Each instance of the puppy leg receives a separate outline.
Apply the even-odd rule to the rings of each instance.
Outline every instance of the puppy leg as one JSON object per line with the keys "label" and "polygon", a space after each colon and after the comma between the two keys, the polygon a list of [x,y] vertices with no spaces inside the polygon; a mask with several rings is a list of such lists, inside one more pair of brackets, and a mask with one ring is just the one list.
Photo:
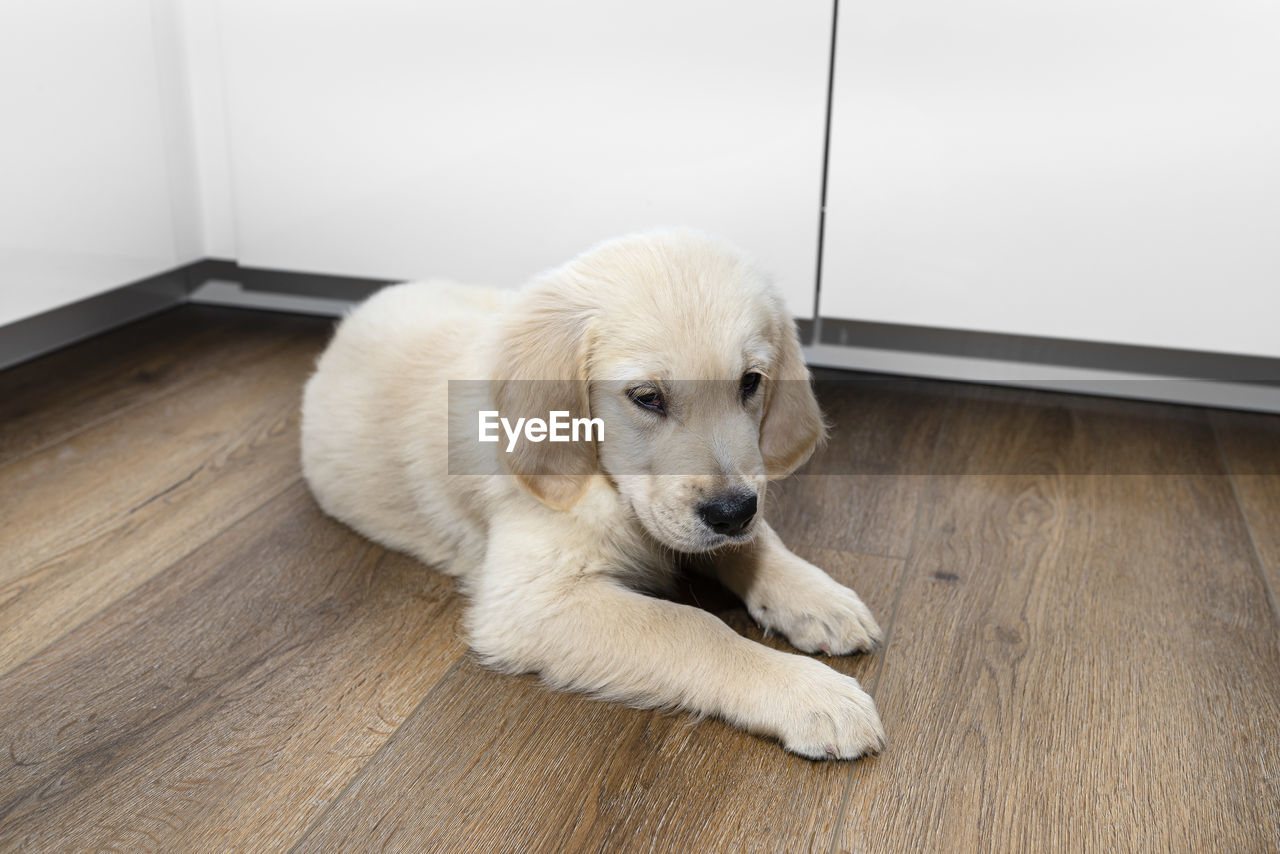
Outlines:
{"label": "puppy leg", "polygon": [[771,528],[760,521],[761,528],[754,540],[745,546],[726,550],[711,557],[710,567],[717,578],[744,601],[750,614],[758,623],[783,635],[797,648],[803,651],[842,655],[870,649],[882,640],[882,633],[869,610],[856,593],[835,581],[822,570],[788,550]]}
{"label": "puppy leg", "polygon": [[639,594],[604,576],[590,575],[537,582],[525,573],[518,589],[505,581],[501,589],[478,587],[468,619],[472,645],[492,665],[510,672],[538,672],[553,686],[586,692],[639,707],[677,707],[719,717],[749,731],[776,737],[787,750],[813,759],[852,758],[881,749],[885,738],[873,700],[857,682],[810,658],[780,652],[745,639],[708,612]]}

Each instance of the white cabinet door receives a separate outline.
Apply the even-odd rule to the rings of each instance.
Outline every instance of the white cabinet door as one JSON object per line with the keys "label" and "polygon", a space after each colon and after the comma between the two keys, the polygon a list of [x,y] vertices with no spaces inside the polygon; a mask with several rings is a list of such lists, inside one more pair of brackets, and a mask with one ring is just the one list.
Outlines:
{"label": "white cabinet door", "polygon": [[0,326],[166,271],[200,256],[187,201],[181,99],[168,6],[149,0],[45,0],[0,5]]}
{"label": "white cabinet door", "polygon": [[656,226],[688,226],[721,234],[750,250],[779,280],[796,315],[812,316],[832,5],[828,2],[674,0],[529,2],[461,2],[297,0],[225,0],[220,9],[239,260],[242,264],[325,273],[394,278],[441,276],[510,287],[609,236]]}
{"label": "white cabinet door", "polygon": [[1280,357],[1280,7],[1269,0],[1046,0],[1032,4],[992,0],[903,0],[891,3],[843,3],[839,12],[821,314],[843,318]]}

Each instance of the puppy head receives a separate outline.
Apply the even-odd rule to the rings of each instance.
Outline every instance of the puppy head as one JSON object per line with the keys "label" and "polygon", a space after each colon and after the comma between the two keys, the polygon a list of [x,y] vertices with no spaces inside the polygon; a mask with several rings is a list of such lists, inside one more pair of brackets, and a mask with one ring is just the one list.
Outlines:
{"label": "puppy head", "polygon": [[752,538],[768,479],[784,476],[804,462],[823,436],[823,424],[799,348],[794,325],[780,298],[754,268],[730,247],[693,232],[640,234],[601,245],[539,280],[525,295],[506,340],[502,371],[517,380],[499,383],[497,406],[546,413],[553,408],[602,419],[605,439],[597,443],[529,444],[509,464],[525,486],[548,505],[565,509],[579,499],[593,472],[606,473],[651,535],[666,546],[682,552],[701,552]]}

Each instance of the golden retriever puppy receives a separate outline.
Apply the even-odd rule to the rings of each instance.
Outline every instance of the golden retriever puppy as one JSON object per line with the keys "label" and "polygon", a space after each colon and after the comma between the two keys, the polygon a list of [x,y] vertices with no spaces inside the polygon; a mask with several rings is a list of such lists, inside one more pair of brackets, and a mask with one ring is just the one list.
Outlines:
{"label": "golden retriever puppy", "polygon": [[[302,431],[303,473],[322,509],[374,540],[457,576],[469,600],[466,624],[470,643],[489,665],[510,672],[538,672],[549,684],[643,707],[680,707],[777,738],[787,750],[811,758],[852,758],[882,748],[884,736],[874,703],[856,681],[812,658],[776,651],[742,637],[708,612],[645,594],[669,579],[683,555],[741,597],[753,618],[806,652],[854,653],[878,643],[881,632],[860,597],[787,549],[762,518],[768,479],[784,476],[807,459],[825,432],[790,317],[777,293],[736,250],[695,232],[660,232],[627,237],[600,245],[514,293],[431,281],[387,287],[344,319],[304,391]],[[548,439],[548,422],[567,417],[583,424],[576,441]]]}

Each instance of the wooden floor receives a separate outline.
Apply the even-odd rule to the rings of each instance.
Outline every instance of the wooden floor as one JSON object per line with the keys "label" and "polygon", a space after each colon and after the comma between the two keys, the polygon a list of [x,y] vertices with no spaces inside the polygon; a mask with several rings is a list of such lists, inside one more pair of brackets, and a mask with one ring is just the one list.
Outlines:
{"label": "wooden floor", "polygon": [[[889,636],[876,654],[832,661],[875,696],[891,739],[883,755],[851,763],[811,763],[710,719],[629,709],[541,689],[534,678],[493,675],[469,658],[458,618],[464,605],[449,578],[366,541],[320,514],[298,478],[298,391],[330,329],[329,321],[188,306],[0,374],[0,849],[162,851],[814,850],[819,851],[1280,851],[1280,418],[940,383],[825,376],[819,394],[835,425],[831,447],[771,496],[770,516],[791,545],[863,594]],[[688,594],[744,634],[764,642],[741,607],[721,591],[693,587]]]}

